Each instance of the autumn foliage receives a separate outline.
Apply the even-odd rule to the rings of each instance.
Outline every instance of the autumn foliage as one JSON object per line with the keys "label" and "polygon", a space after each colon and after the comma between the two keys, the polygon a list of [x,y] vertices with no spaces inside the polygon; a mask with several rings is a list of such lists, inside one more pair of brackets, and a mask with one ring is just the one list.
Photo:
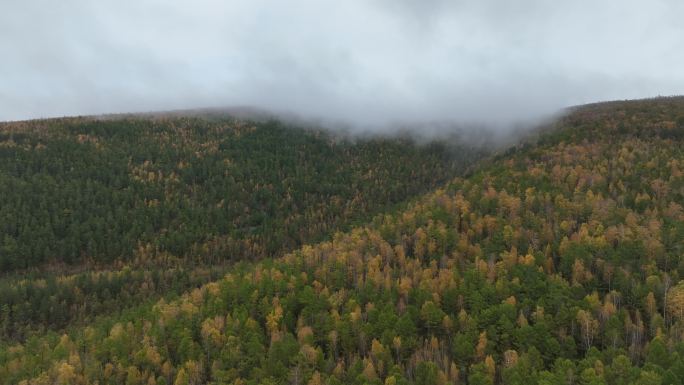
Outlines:
{"label": "autumn foliage", "polygon": [[331,240],[304,246],[279,258],[237,264],[223,278],[189,291],[177,299],[161,299],[152,306],[115,317],[105,317],[62,334],[48,333],[19,344],[5,344],[0,351],[0,377],[5,383],[248,384],[455,384],[682,384],[684,380],[684,202],[684,128],[678,123],[684,115],[684,100],[678,98],[590,105],[571,111],[552,126],[515,147],[482,163],[473,175],[456,178],[399,211],[377,216],[370,224],[335,234]]}

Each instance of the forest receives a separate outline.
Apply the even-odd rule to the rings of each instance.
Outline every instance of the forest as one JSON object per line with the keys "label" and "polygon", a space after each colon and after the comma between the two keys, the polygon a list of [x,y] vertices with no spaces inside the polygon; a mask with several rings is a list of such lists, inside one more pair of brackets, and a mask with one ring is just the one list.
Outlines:
{"label": "forest", "polygon": [[272,122],[248,124],[197,119],[92,121],[79,119],[25,123],[25,127],[3,126],[0,205],[3,221],[1,301],[0,384],[127,384],[458,385],[531,384],[684,385],[684,97],[647,100],[603,103],[572,108],[552,123],[525,136],[518,144],[492,154],[463,144],[418,144],[402,139],[345,140]]}
{"label": "forest", "polygon": [[127,116],[110,119],[76,118],[0,124],[0,241],[0,338],[18,342],[32,333],[82,324],[103,313],[109,314],[164,297],[168,298],[220,278],[235,261],[278,257],[299,246],[329,238],[336,231],[369,221],[375,213],[390,210],[464,172],[485,150],[463,146],[458,140],[418,142],[409,136],[352,138],[345,134],[291,125],[273,120],[245,121],[215,112],[197,116]]}
{"label": "forest", "polygon": [[254,259],[277,256],[285,250],[318,240],[333,229],[343,229],[354,223],[363,223],[370,215],[391,209],[394,205],[444,183],[477,155],[467,147],[434,142],[418,146],[409,138],[372,137],[356,140],[318,130],[290,127],[278,121],[251,122],[226,118],[162,117],[152,119],[138,118],[104,119],[75,118],[3,124],[0,129],[0,267],[3,271],[33,268],[45,264],[107,266],[117,262],[140,264],[152,259],[156,267],[162,261],[173,264],[176,260],[215,264],[230,259]]}

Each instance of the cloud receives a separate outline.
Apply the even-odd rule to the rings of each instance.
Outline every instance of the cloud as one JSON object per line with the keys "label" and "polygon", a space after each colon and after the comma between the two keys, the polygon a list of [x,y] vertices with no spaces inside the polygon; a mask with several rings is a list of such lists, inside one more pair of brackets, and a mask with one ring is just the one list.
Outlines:
{"label": "cloud", "polygon": [[167,0],[4,0],[0,5],[0,120],[215,106],[246,105],[364,126],[380,126],[401,122],[468,122],[503,126],[544,117],[565,106],[608,99],[636,98],[684,93],[684,24],[679,19],[684,13],[684,3],[678,0],[618,0],[557,2],[549,0],[500,1],[490,0],[354,0],[340,1],[318,0],[269,1]]}

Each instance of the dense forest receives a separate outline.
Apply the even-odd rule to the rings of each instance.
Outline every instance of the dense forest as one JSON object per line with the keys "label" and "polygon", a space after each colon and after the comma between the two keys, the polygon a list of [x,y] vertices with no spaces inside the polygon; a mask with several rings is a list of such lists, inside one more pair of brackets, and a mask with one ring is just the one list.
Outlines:
{"label": "dense forest", "polygon": [[[684,384],[684,97],[596,104],[573,109],[549,127],[481,163],[472,174],[458,176],[406,206],[387,210],[364,225],[338,231],[332,238],[318,243],[299,238],[305,245],[283,255],[237,262],[220,278],[180,294],[131,306],[117,314],[97,316],[86,325],[67,326],[64,332],[37,332],[24,340],[0,342],[0,382],[11,384],[286,384],[301,385],[368,384],[379,385],[588,384],[609,385]],[[159,241],[151,249],[182,255],[184,243]],[[177,204],[195,196],[185,182],[171,191]],[[390,185],[382,195],[390,197],[416,187]],[[120,280],[133,284],[147,273],[127,272]],[[180,222],[164,222],[181,233],[186,216]],[[254,243],[271,236],[266,226]],[[61,281],[52,284],[68,286],[76,283]],[[207,242],[200,235],[193,242]]]}
{"label": "dense forest", "polygon": [[188,117],[170,114],[105,118],[71,118],[0,124],[0,274],[0,309],[0,339],[21,341],[30,333],[87,323],[99,314],[116,312],[164,297],[168,298],[222,277],[234,261],[277,257],[303,244],[328,239],[335,231],[368,222],[374,214],[390,210],[462,173],[484,151],[464,146],[457,139],[447,142],[416,141],[407,136],[355,138],[318,129],[300,127],[272,120],[247,121],[209,112]]}
{"label": "dense forest", "polygon": [[251,122],[227,118],[163,117],[153,118],[90,119],[86,118],[0,124],[0,269],[4,271],[34,267],[45,263],[100,266],[122,261],[138,263],[151,260],[156,265],[177,260],[216,264],[226,260],[272,257],[305,243],[317,241],[332,230],[367,221],[372,214],[388,210],[395,204],[435,187],[451,178],[477,155],[466,147],[435,142],[418,145],[409,138],[387,138],[377,137],[355,140],[317,130],[302,129],[274,121]]}

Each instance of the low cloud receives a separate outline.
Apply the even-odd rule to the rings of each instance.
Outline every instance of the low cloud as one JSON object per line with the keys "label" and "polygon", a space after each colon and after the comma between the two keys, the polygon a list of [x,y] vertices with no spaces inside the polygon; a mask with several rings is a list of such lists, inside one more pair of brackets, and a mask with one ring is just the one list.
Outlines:
{"label": "low cloud", "polygon": [[5,0],[0,6],[0,120],[220,106],[249,106],[360,127],[397,127],[412,123],[446,122],[504,127],[545,118],[565,106],[609,99],[639,98],[684,93],[684,3],[678,0],[621,0],[560,2],[543,0],[501,1],[489,0],[417,0],[339,1],[317,0],[272,1],[166,0]]}

